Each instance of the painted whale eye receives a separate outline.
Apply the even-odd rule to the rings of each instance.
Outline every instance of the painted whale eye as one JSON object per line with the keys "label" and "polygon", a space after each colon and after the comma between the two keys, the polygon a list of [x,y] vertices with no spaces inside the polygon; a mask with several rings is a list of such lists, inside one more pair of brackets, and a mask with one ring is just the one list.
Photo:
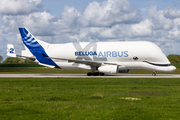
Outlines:
{"label": "painted whale eye", "polygon": [[135,56],[135,57],[132,58],[137,61],[138,59],[139,58]]}

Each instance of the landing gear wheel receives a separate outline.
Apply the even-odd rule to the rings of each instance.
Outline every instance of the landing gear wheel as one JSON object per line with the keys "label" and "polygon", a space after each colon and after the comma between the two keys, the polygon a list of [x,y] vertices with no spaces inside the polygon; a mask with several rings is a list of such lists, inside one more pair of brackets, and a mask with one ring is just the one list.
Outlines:
{"label": "landing gear wheel", "polygon": [[93,76],[96,76],[96,73],[92,73]]}
{"label": "landing gear wheel", "polygon": [[101,74],[98,72],[96,72],[96,76],[99,76]]}
{"label": "landing gear wheel", "polygon": [[156,72],[154,71],[152,75],[152,76],[156,76]]}
{"label": "landing gear wheel", "polygon": [[104,73],[94,72],[93,73],[89,72],[88,71],[87,76],[104,76]]}
{"label": "landing gear wheel", "polygon": [[89,72],[88,71],[87,76],[91,76],[92,74],[93,73]]}
{"label": "landing gear wheel", "polygon": [[91,74],[94,76],[99,76],[99,72],[95,72]]}
{"label": "landing gear wheel", "polygon": [[153,72],[152,76],[156,76],[155,72],[154,74]]}
{"label": "landing gear wheel", "polygon": [[104,76],[104,73],[100,73],[100,76]]}

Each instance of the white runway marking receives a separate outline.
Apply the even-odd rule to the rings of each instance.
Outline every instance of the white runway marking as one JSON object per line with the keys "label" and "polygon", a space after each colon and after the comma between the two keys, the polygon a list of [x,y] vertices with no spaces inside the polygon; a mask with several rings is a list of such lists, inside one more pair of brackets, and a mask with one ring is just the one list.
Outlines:
{"label": "white runway marking", "polygon": [[24,77],[33,78],[46,78],[48,77],[53,78],[57,77],[66,78],[180,78],[180,74],[158,74],[155,76],[150,75],[152,74],[116,74],[101,76],[88,76],[85,74],[0,74],[0,78],[26,78]]}

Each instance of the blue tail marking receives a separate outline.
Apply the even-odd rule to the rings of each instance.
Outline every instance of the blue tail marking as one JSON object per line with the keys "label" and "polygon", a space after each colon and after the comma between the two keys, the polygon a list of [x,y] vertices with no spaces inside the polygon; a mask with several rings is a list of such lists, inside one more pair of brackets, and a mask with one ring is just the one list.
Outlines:
{"label": "blue tail marking", "polygon": [[25,28],[19,28],[19,31],[21,35],[22,39],[23,42],[30,51],[36,58],[39,62],[45,64],[52,65],[59,68],[59,66],[53,61],[49,58],[46,58],[42,55],[48,56],[45,51],[43,47],[39,44],[35,37]]}

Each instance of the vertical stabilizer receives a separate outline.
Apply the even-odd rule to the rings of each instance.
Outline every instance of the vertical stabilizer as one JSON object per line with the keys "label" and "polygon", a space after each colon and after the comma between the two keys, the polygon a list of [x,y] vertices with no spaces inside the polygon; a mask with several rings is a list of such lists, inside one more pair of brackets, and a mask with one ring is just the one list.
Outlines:
{"label": "vertical stabilizer", "polygon": [[7,44],[7,56],[14,57],[16,57],[14,46],[11,44]]}
{"label": "vertical stabilizer", "polygon": [[28,49],[43,49],[45,48],[50,44],[43,41],[41,41],[37,39],[25,28],[19,28],[20,33],[24,44]]}
{"label": "vertical stabilizer", "polygon": [[53,61],[49,58],[43,57],[45,56],[49,57],[48,56],[45,50],[49,44],[45,42],[41,42],[41,41],[36,39],[26,28],[19,28],[19,31],[21,35],[22,39],[22,40],[24,44],[29,50],[36,58],[40,63],[45,64],[51,65],[57,67],[58,67],[54,61]]}

